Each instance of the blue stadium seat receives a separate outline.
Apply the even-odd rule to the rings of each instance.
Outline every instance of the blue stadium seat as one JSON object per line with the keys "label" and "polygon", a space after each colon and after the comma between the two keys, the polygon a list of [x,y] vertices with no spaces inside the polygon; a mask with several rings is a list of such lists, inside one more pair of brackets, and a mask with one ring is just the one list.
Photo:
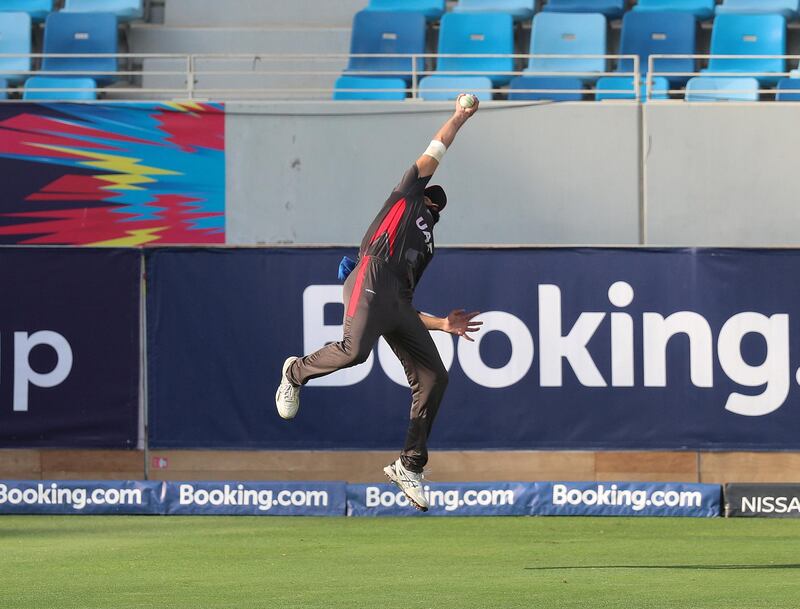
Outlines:
{"label": "blue stadium seat", "polygon": [[41,21],[45,19],[49,13],[53,12],[53,0],[0,0],[0,11],[5,12],[26,12],[34,21]]}
{"label": "blue stadium seat", "polygon": [[[360,11],[353,19],[350,50],[351,55],[362,54],[423,54],[425,50],[426,22],[424,16],[418,13],[404,12],[399,13],[385,12]],[[370,71],[393,72],[386,76],[401,77],[410,80],[412,76],[412,58],[390,57],[350,57],[346,71]],[[416,63],[417,71],[424,71],[424,58],[419,58]]]}
{"label": "blue stadium seat", "polygon": [[[579,101],[583,99],[583,82],[580,78],[564,77],[543,77],[521,76],[513,79],[510,84],[508,95],[508,99],[513,101],[534,100],[569,101]],[[548,90],[559,90],[565,92],[553,93],[544,92]]]}
{"label": "blue stadium seat", "polygon": [[686,88],[686,101],[758,101],[759,97],[758,91],[759,83],[756,78],[732,77],[714,77],[702,76],[691,78],[688,82]]}
{"label": "blue stadium seat", "polygon": [[429,20],[435,20],[440,18],[445,11],[446,0],[370,0],[366,10],[373,11],[388,11],[392,12],[407,11],[422,13]]}
{"label": "blue stadium seat", "polygon": [[111,13],[115,15],[119,21],[125,22],[143,19],[144,13],[143,0],[65,0],[64,11],[71,12],[100,12]]}
{"label": "blue stadium seat", "polygon": [[406,98],[407,83],[402,78],[342,76],[335,81],[333,100],[402,100]]}
{"label": "blue stadium seat", "polygon": [[[31,54],[31,17],[25,12],[10,12],[8,13],[0,13],[0,54]],[[0,76],[13,83],[23,82],[30,75],[24,74],[10,74],[7,72],[31,71],[31,59],[27,57],[0,57]]]}
{"label": "blue stadium seat", "polygon": [[[569,55],[607,55],[607,20],[602,14],[569,14],[541,12],[534,17],[532,26],[530,55],[556,54]],[[603,57],[591,58],[544,58],[532,57],[526,72],[606,72],[606,61]],[[591,80],[591,77],[583,76],[583,80]]]}
{"label": "blue stadium seat", "polygon": [[0,79],[0,99],[7,99],[8,97],[8,93],[4,89],[8,88],[9,84],[5,79],[1,78]]}
{"label": "blue stadium seat", "polygon": [[[97,96],[94,90],[97,86],[96,82],[89,78],[79,78],[57,77],[36,76],[28,79],[25,83],[23,94],[23,99],[28,100],[95,100]],[[57,89],[75,89],[70,91],[61,91]]]}
{"label": "blue stadium seat", "polygon": [[783,78],[778,83],[778,91],[776,95],[776,101],[800,101],[800,78]]}
{"label": "blue stadium seat", "polygon": [[549,0],[542,10],[552,12],[601,13],[607,17],[614,18],[620,17],[624,11],[625,7],[625,0]]}
{"label": "blue stadium seat", "polygon": [[[597,101],[610,100],[635,99],[632,77],[604,77],[597,80],[595,97]],[[651,99],[668,99],[669,82],[666,78],[660,77],[652,77],[651,88]],[[640,99],[643,103],[646,99],[646,80],[641,78],[640,85]]]}
{"label": "blue stadium seat", "polygon": [[[72,13],[61,12],[50,14],[45,21],[44,53],[59,54],[112,54],[117,53],[118,30],[116,17],[109,13]],[[91,77],[101,84],[107,84],[115,80],[115,76],[110,74],[92,74],[92,72],[115,72],[117,68],[117,59],[113,57],[44,57],[42,64],[42,71],[63,71],[78,72],[84,76]]]}
{"label": "blue stadium seat", "polygon": [[800,10],[800,0],[724,0],[722,4],[716,6],[716,14],[723,14],[730,13],[749,14],[774,13],[783,15],[787,19],[796,19]]}
{"label": "blue stadium seat", "polygon": [[[697,22],[692,14],[681,12],[639,12],[629,11],[623,18],[619,54],[637,54],[640,58],[639,69],[641,74],[646,74],[648,69],[648,57],[652,54],[672,54],[676,55],[697,54],[696,43]],[[694,59],[654,59],[654,72],[696,72],[696,67]],[[633,72],[633,60],[621,59],[617,71],[626,72]],[[667,77],[672,83],[683,85],[688,80],[688,77]]]}
{"label": "blue stadium seat", "polygon": [[636,11],[671,11],[688,12],[697,18],[703,20],[713,18],[715,7],[715,0],[638,0],[638,3],[632,9]]}
{"label": "blue stadium seat", "polygon": [[500,12],[511,14],[515,21],[528,20],[532,18],[536,8],[536,0],[460,0],[453,9],[453,12],[462,13]]}
{"label": "blue stadium seat", "polygon": [[490,78],[478,76],[444,76],[432,75],[422,79],[419,84],[419,96],[426,101],[441,100],[455,100],[460,93],[468,92],[473,93],[481,100],[492,99],[491,90],[493,86]]}
{"label": "blue stadium seat", "polygon": [[[710,51],[710,55],[785,55],[787,34],[785,17],[778,15],[750,15],[724,14],[716,17],[713,25]],[[785,59],[729,59],[711,58],[706,72],[746,72],[750,73],[773,72],[785,72],[786,68]],[[776,83],[779,77],[758,77],[764,83]]]}
{"label": "blue stadium seat", "polygon": [[495,86],[507,84],[511,78],[511,74],[499,74],[514,71],[514,62],[512,57],[463,58],[457,57],[441,57],[447,54],[470,54],[481,55],[486,54],[511,55],[514,51],[513,21],[511,15],[500,13],[466,14],[461,13],[447,13],[442,18],[439,36],[437,70],[441,72],[462,72],[489,77]]}

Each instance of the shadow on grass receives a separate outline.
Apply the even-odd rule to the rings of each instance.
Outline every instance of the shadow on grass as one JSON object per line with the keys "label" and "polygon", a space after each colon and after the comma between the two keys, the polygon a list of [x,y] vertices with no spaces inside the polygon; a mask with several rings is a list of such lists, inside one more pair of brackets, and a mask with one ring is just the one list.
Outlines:
{"label": "shadow on grass", "polygon": [[704,565],[593,565],[571,566],[555,566],[525,567],[525,570],[540,570],[544,571],[559,570],[626,569],[644,569],[667,570],[751,570],[788,569],[800,569],[800,564],[721,564],[717,565],[709,564]]}

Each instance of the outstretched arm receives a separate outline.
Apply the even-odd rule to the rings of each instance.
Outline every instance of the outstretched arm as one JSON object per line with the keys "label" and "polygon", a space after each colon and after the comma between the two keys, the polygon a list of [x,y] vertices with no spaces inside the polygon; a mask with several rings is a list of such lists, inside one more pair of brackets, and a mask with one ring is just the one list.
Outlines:
{"label": "outstretched arm", "polygon": [[440,330],[458,336],[462,336],[473,343],[475,341],[467,332],[478,332],[483,322],[472,320],[480,313],[476,311],[468,313],[462,309],[458,309],[450,312],[446,318],[441,318],[420,313],[419,316],[427,330]]}
{"label": "outstretched arm", "polygon": [[[445,148],[449,147],[453,142],[458,131],[469,118],[477,112],[479,105],[477,97],[473,106],[469,108],[465,108],[460,105],[460,98],[465,94],[461,94],[456,101],[454,114],[445,122],[435,135],[433,139],[443,144]],[[439,165],[439,161],[434,157],[429,155],[427,152],[418,158],[416,162],[419,177],[424,178],[433,175]]]}

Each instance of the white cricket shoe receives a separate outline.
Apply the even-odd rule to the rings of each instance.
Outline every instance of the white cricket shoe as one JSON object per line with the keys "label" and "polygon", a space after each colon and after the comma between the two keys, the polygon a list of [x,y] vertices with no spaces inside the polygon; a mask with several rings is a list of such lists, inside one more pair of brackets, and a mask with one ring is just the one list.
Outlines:
{"label": "white cricket shoe", "polygon": [[283,365],[281,381],[277,390],[275,400],[277,409],[280,416],[285,419],[291,419],[295,417],[299,409],[300,404],[299,399],[300,387],[293,384],[287,379],[287,371],[294,361],[299,358],[293,356],[286,359]]}
{"label": "white cricket shoe", "polygon": [[427,499],[424,494],[422,486],[423,474],[410,471],[403,466],[399,457],[395,462],[385,467],[383,471],[389,479],[403,491],[413,506],[424,512],[428,510],[429,504]]}

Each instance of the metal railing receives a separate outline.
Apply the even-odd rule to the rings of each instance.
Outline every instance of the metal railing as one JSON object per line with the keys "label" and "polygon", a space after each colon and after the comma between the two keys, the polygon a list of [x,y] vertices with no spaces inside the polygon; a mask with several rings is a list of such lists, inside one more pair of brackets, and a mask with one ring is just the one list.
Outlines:
{"label": "metal railing", "polygon": [[[120,86],[109,87],[97,86],[92,88],[82,87],[30,87],[26,89],[33,93],[45,92],[56,93],[67,93],[90,92],[97,94],[105,93],[170,96],[191,98],[191,89],[194,83],[192,76],[192,56],[183,54],[137,54],[131,53],[109,54],[51,54],[36,53],[32,54],[0,54],[0,78],[9,81],[23,81],[35,76],[84,78],[116,80],[121,79]],[[45,59],[113,59],[127,65],[115,70],[47,70],[39,69],[13,70],[2,67],[8,60],[19,59],[28,60],[34,65]],[[178,87],[157,88],[138,86],[127,86],[146,75],[151,76],[178,76],[185,79],[186,86]],[[137,70],[132,66],[149,59],[164,59],[182,62],[185,66],[183,70],[151,71]],[[7,94],[22,93],[19,88],[7,86],[0,91]],[[0,101],[17,101],[12,99]]]}
{"label": "metal railing", "polygon": [[[670,86],[667,90],[655,89],[653,79],[659,77],[666,78],[668,82],[685,82],[692,78],[700,76],[730,78],[756,78],[759,82],[758,89],[726,89],[722,92],[718,89],[692,89],[692,96],[708,97],[708,101],[723,101],[729,96],[755,94],[760,98],[764,96],[778,97],[778,88],[764,88],[764,81],[777,81],[782,78],[793,78],[799,75],[797,70],[758,72],[754,71],[722,70],[713,71],[707,68],[701,71],[686,72],[656,71],[656,61],[689,60],[707,62],[745,61],[764,60],[783,60],[787,66],[791,62],[800,63],[800,55],[731,55],[685,54],[670,55],[664,54],[653,54],[648,57],[645,79],[645,101],[667,101],[653,96],[654,93],[667,95],[668,100],[677,97],[685,100],[688,92],[685,88],[674,89]],[[728,101],[737,101],[735,98]]]}
{"label": "metal railing", "polygon": [[[12,98],[4,101],[18,101],[13,97],[22,94],[21,85],[30,76],[79,77],[118,81],[111,85],[98,85],[92,88],[69,86],[55,88],[27,87],[30,92],[68,93],[88,92],[120,101],[128,94],[137,101],[150,97],[197,100],[276,99],[332,99],[335,80],[341,75],[387,77],[396,76],[408,81],[405,87],[395,90],[411,100],[422,99],[419,83],[426,76],[464,76],[466,72],[434,70],[434,61],[445,58],[474,59],[509,59],[518,64],[529,64],[532,59],[561,62],[600,59],[607,63],[625,59],[634,63],[631,72],[594,71],[588,72],[546,70],[537,72],[526,69],[503,71],[469,70],[471,76],[500,76],[508,79],[518,76],[565,76],[585,79],[589,84],[602,76],[638,77],[640,59],[634,55],[476,55],[402,54],[392,55],[340,54],[125,54],[0,54],[0,65],[12,59],[28,59],[32,64],[31,69],[15,70],[0,67],[0,77],[20,84],[0,89]],[[118,70],[42,70],[36,65],[44,59],[116,59],[120,64]],[[348,70],[347,65],[352,59],[400,59],[409,63],[409,68],[395,71],[379,70]],[[576,93],[575,89],[517,89],[514,93],[539,93],[543,94]],[[474,93],[505,97],[510,92],[499,85]],[[633,86],[629,92],[638,102],[640,91]],[[587,88],[581,94],[592,94],[595,89]],[[438,89],[436,93],[447,93],[449,89]],[[298,85],[291,81],[304,81]]]}
{"label": "metal railing", "polygon": [[[795,67],[800,63],[800,55],[651,55],[644,70],[637,55],[543,55],[521,54],[499,55],[407,54],[386,55],[352,54],[125,54],[0,54],[0,66],[13,59],[29,61],[31,69],[13,70],[0,67],[0,77],[19,85],[0,88],[0,92],[12,96],[8,101],[16,101],[20,95],[22,83],[30,76],[85,77],[114,82],[108,85],[99,84],[92,88],[69,86],[54,88],[26,88],[32,93],[42,92],[71,94],[87,92],[100,96],[102,101],[140,101],[146,99],[218,100],[223,101],[265,99],[274,100],[320,100],[333,98],[335,80],[342,75],[403,78],[405,86],[381,91],[395,93],[407,100],[422,100],[427,94],[419,85],[426,76],[491,76],[506,81],[518,76],[571,77],[583,80],[585,88],[509,88],[496,85],[472,92],[485,99],[505,100],[511,97],[579,94],[583,99],[593,100],[598,97],[629,102],[683,100],[687,91],[673,86],[696,76],[753,77],[759,79],[758,97],[776,97],[777,89],[764,87],[765,80],[791,76],[797,72],[750,72],[716,71],[674,72],[658,71],[658,61],[687,59],[702,63],[708,61],[781,59]],[[435,69],[436,61],[456,58],[465,60],[510,59],[517,69],[499,72],[494,70],[444,71]],[[44,59],[115,59],[119,69],[86,71],[75,66],[71,71],[37,69]],[[397,70],[347,69],[351,61],[377,59],[402,61]],[[597,90],[597,80],[605,76],[630,79],[630,85],[613,90]],[[587,60],[603,60],[606,71],[569,71],[569,61],[583,63]],[[459,90],[441,87],[427,90],[428,94],[458,94]],[[659,77],[665,78],[671,83],[667,89],[655,87],[654,79]],[[721,96],[718,90],[693,90],[694,95]],[[354,94],[373,92],[371,88],[338,89]],[[725,91],[729,94],[754,93],[751,89]],[[532,70],[527,67],[538,64],[546,69]],[[623,61],[631,70],[619,71]]]}

